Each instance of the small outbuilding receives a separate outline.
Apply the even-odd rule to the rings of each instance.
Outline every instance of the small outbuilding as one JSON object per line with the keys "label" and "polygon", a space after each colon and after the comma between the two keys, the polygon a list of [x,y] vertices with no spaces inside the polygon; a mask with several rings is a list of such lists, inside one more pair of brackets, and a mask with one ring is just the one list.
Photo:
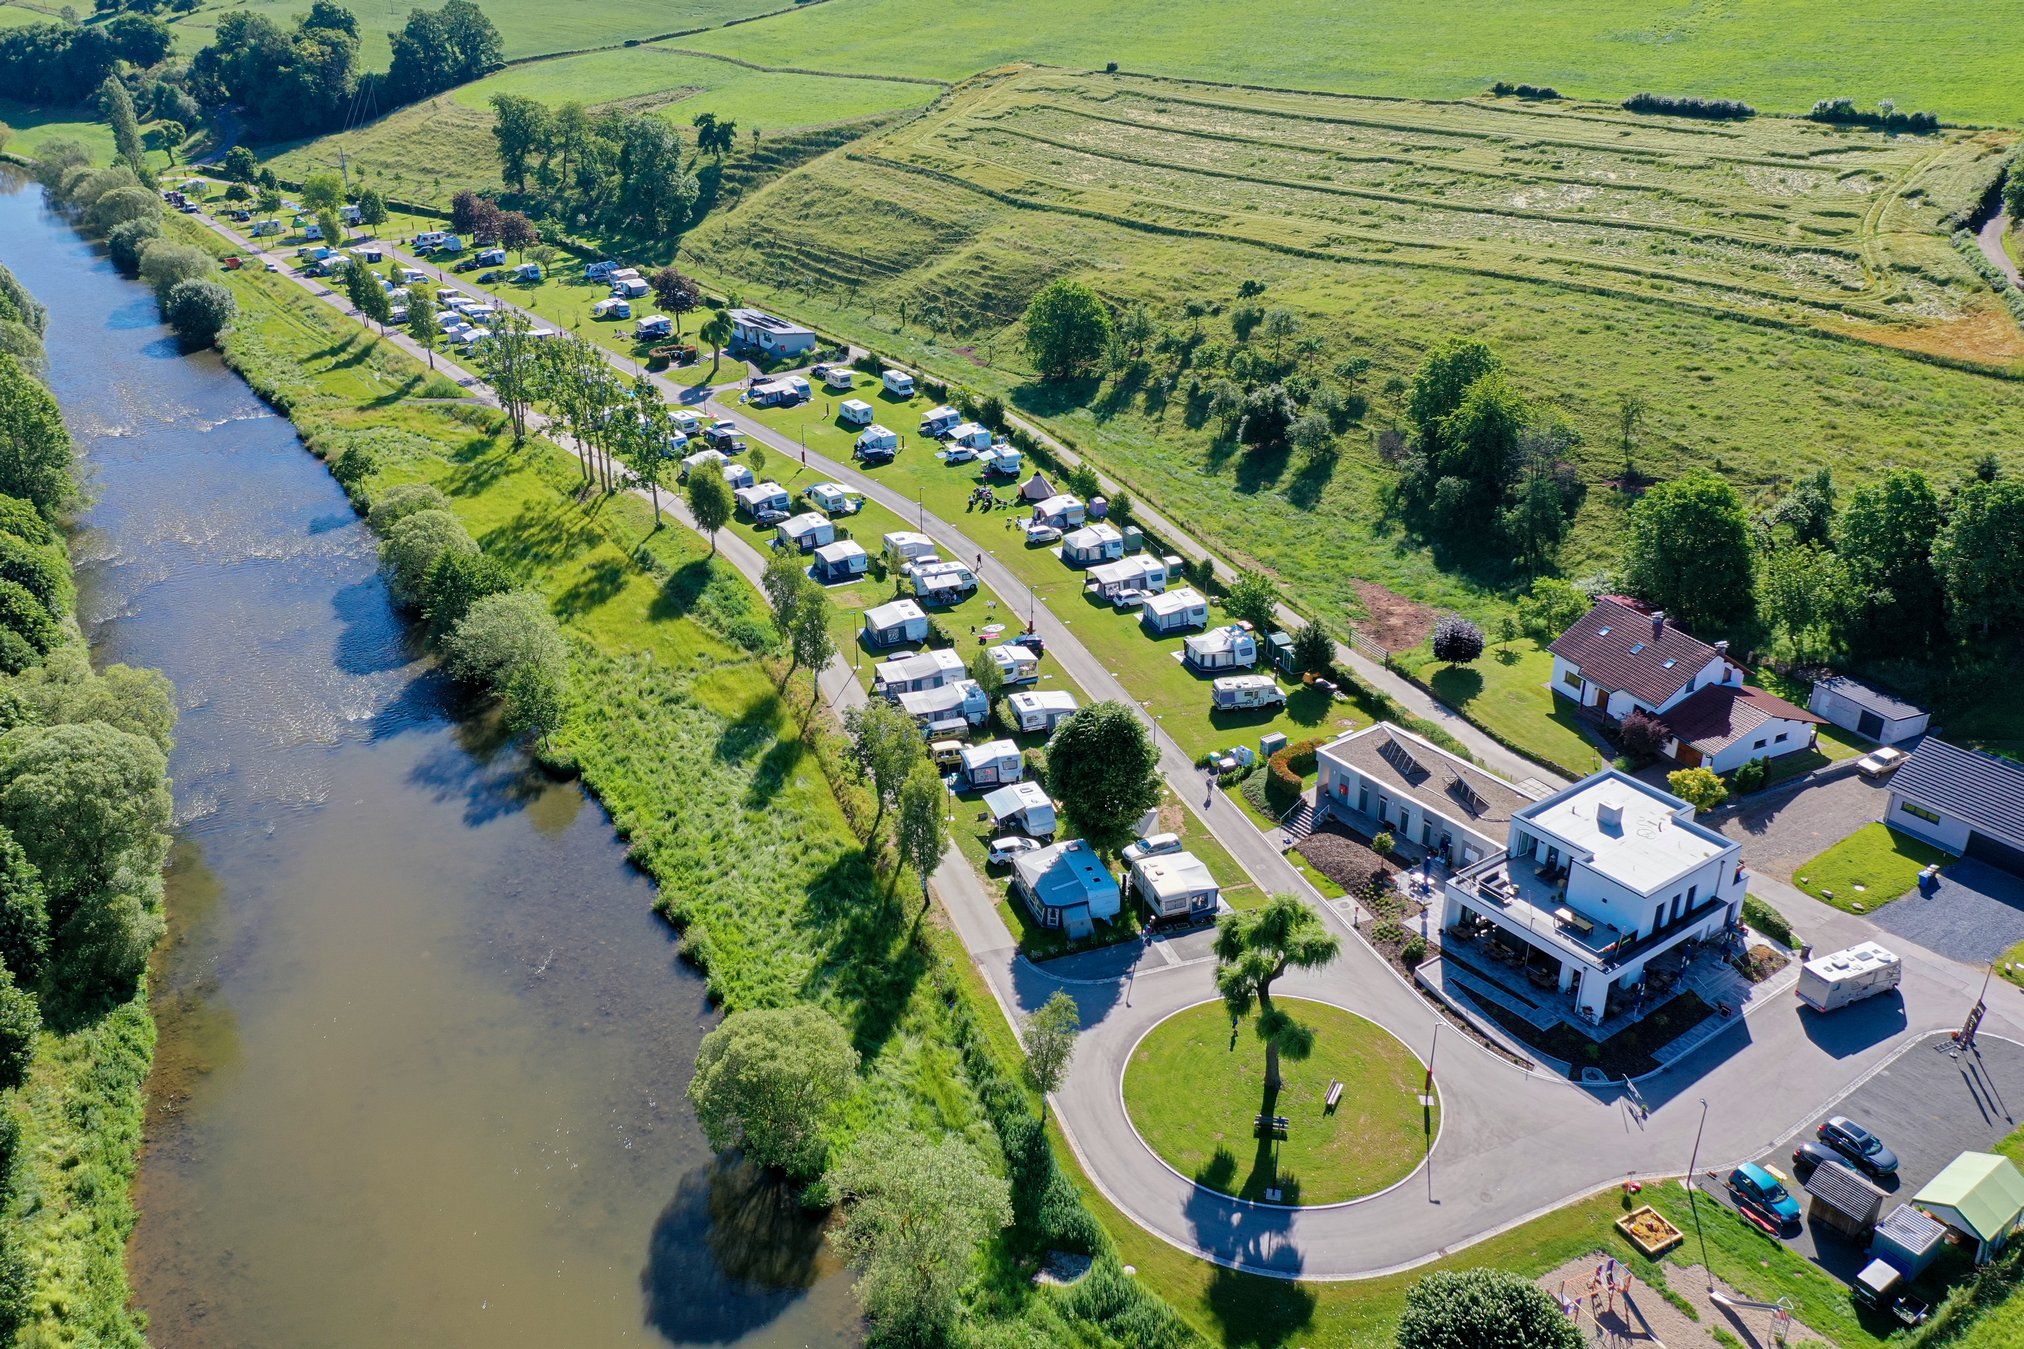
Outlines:
{"label": "small outbuilding", "polygon": [[1023,733],[1052,733],[1059,723],[1075,713],[1077,709],[1076,698],[1066,690],[1025,690],[1008,695],[1005,700],[1007,714],[1015,726]]}
{"label": "small outbuilding", "polygon": [[872,425],[875,419],[875,411],[871,404],[860,399],[850,398],[843,401],[839,406],[839,418],[846,426],[865,427]]}
{"label": "small outbuilding", "polygon": [[776,538],[780,545],[807,552],[835,541],[835,526],[831,520],[818,512],[806,512],[789,518],[776,527]]}
{"label": "small outbuilding", "polygon": [[838,540],[815,548],[811,572],[813,578],[824,584],[835,584],[850,581],[865,574],[869,565],[869,558],[862,546],[852,540]]}
{"label": "small outbuilding", "polygon": [[1191,586],[1151,596],[1140,609],[1141,624],[1148,632],[1163,636],[1206,625],[1208,608],[1206,599]]}
{"label": "small outbuilding", "polygon": [[1114,527],[1106,523],[1097,523],[1072,531],[1063,537],[1060,554],[1063,562],[1072,566],[1091,566],[1121,559],[1124,554],[1123,537]]}
{"label": "small outbuilding", "polygon": [[2024,1174],[2006,1157],[1991,1153],[1963,1152],[1912,1198],[1913,1205],[1975,1245],[1977,1261],[1986,1261],[1999,1252],[2024,1220]]}
{"label": "small outbuilding", "polygon": [[1014,887],[1037,920],[1049,928],[1062,928],[1074,939],[1093,935],[1096,921],[1110,921],[1118,916],[1121,906],[1119,885],[1085,840],[1073,839],[1020,855],[1014,862]]}
{"label": "small outbuilding", "polygon": [[1000,739],[974,746],[966,746],[960,751],[958,776],[962,785],[970,789],[1001,786],[1022,781],[1024,773],[1024,761],[1018,746],[1010,739]]}
{"label": "small outbuilding", "polygon": [[1058,826],[1055,806],[1047,794],[1037,783],[1013,780],[987,793],[982,799],[993,820],[995,828],[1001,831],[1015,830],[1035,838],[1052,836]]}
{"label": "small outbuilding", "polygon": [[1254,636],[1247,626],[1240,624],[1230,624],[1187,637],[1183,646],[1183,663],[1196,672],[1215,672],[1251,668],[1257,664],[1258,650]]}
{"label": "small outbuilding", "polygon": [[1907,1279],[1916,1278],[1937,1256],[1945,1245],[1947,1230],[1945,1225],[1909,1204],[1899,1204],[1876,1227],[1868,1252],[1872,1257],[1885,1261]]}
{"label": "small outbuilding", "polygon": [[1818,1164],[1805,1183],[1804,1188],[1810,1198],[1808,1215],[1822,1225],[1858,1242],[1867,1240],[1879,1217],[1885,1197],[1883,1192],[1839,1162],[1825,1161]]}
{"label": "small outbuilding", "polygon": [[925,612],[912,599],[900,599],[864,611],[862,634],[865,642],[872,647],[885,647],[925,641],[928,633],[928,622]]}

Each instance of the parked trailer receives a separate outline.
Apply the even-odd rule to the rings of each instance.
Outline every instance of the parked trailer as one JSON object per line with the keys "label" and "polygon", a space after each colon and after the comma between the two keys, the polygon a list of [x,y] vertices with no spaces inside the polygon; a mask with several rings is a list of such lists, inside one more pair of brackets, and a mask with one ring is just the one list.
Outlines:
{"label": "parked trailer", "polygon": [[1899,956],[1871,941],[1804,962],[1796,989],[1798,999],[1819,1011],[1826,1012],[1899,987],[1903,967]]}
{"label": "parked trailer", "polygon": [[1283,707],[1286,703],[1286,696],[1274,677],[1267,675],[1242,675],[1214,679],[1212,686],[1212,710],[1223,711]]}

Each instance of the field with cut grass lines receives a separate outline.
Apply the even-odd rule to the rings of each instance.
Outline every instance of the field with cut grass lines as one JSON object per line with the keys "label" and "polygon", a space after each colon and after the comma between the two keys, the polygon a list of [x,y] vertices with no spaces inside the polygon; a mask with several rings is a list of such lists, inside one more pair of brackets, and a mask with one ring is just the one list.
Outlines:
{"label": "field with cut grass lines", "polygon": [[[1010,400],[1068,435],[1130,486],[1236,557],[1270,569],[1320,613],[1355,611],[1358,576],[1433,605],[1493,613],[1520,577],[1459,559],[1465,548],[1400,535],[1373,498],[1392,473],[1376,450],[1377,433],[1400,416],[1400,389],[1429,345],[1448,334],[1479,334],[1501,352],[1523,392],[1582,434],[1573,457],[1591,487],[1564,562],[1574,574],[1612,561],[1629,495],[1608,485],[1624,468],[1614,424],[1620,397],[1634,390],[1650,400],[1635,469],[1654,478],[1709,464],[1759,499],[1826,462],[1849,482],[1902,463],[1949,475],[1989,449],[2012,456],[2024,333],[1950,242],[1948,217],[1978,198],[2013,142],[2008,133],[1959,131],[1900,138],[1767,116],[1736,124],[1635,116],[1605,105],[1488,99],[1442,102],[1289,93],[1054,70],[1012,69],[967,82],[920,117],[799,168],[707,220],[684,241],[683,257],[712,280]],[[1217,441],[1188,382],[1064,387],[1035,383],[1021,351],[1021,317],[1031,293],[1056,276],[1080,276],[1117,304],[1144,302],[1164,329],[1224,343],[1242,283],[1263,287],[1255,303],[1292,310],[1318,370],[1364,356],[1370,413],[1333,463],[1295,465],[1284,453],[1240,454]]]}

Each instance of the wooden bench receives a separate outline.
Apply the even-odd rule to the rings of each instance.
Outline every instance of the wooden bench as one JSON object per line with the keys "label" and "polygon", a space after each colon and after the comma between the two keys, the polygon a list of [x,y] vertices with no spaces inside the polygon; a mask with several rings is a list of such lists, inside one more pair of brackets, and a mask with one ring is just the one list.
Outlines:
{"label": "wooden bench", "polygon": [[1325,1100],[1325,1113],[1332,1113],[1337,1107],[1344,1090],[1344,1083],[1340,1080],[1333,1080]]}
{"label": "wooden bench", "polygon": [[1254,1128],[1256,1133],[1261,1136],[1271,1135],[1276,1136],[1284,1136],[1289,1132],[1290,1122],[1285,1116],[1267,1116],[1262,1113],[1254,1116]]}

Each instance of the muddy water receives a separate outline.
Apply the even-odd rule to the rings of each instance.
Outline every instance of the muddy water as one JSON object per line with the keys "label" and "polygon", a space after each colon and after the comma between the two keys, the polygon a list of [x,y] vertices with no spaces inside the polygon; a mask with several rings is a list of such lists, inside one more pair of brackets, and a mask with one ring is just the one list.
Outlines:
{"label": "muddy water", "polygon": [[49,306],[52,377],[89,467],[97,497],[78,542],[87,630],[102,658],[161,667],[176,683],[183,712],[174,760],[179,834],[171,878],[172,940],[158,959],[154,990],[161,1031],[130,1269],[159,1346],[737,1344],[843,1346],[859,1335],[847,1287],[811,1224],[748,1172],[714,1164],[682,1095],[698,1040],[713,1019],[599,808],[574,787],[548,783],[469,718],[420,655],[375,572],[372,543],[332,481],[278,417],[212,356],[180,356],[162,333],[146,290],[120,278],[43,206],[35,189],[0,194],[0,256]]}

